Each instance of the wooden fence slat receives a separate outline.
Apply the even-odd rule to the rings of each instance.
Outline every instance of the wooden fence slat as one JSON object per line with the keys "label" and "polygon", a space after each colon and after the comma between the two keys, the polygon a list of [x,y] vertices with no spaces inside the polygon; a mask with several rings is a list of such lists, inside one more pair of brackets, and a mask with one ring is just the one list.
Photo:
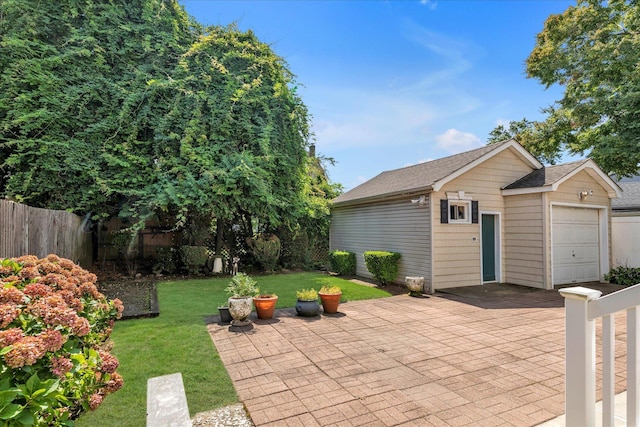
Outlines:
{"label": "wooden fence slat", "polygon": [[64,258],[68,258],[86,268],[91,267],[92,257],[91,234],[83,230],[83,219],[75,214],[65,211],[36,208],[6,200],[0,200],[0,258],[16,257],[29,254],[42,258],[52,253]]}

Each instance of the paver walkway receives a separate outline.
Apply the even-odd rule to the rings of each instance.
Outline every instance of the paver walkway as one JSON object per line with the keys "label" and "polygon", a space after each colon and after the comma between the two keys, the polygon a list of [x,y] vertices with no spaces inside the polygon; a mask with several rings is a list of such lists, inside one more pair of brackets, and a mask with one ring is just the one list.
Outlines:
{"label": "paver walkway", "polygon": [[[490,292],[491,287],[484,287],[484,294],[456,295],[439,293],[428,298],[413,298],[405,295],[341,304],[340,313],[311,319],[296,317],[292,310],[276,310],[276,319],[268,321],[254,320],[253,330],[239,332],[218,324],[208,325],[209,331],[239,395],[257,426],[455,426],[534,426],[564,413],[564,301],[557,291],[526,290],[520,293]],[[624,368],[626,319],[623,314],[616,317],[617,376],[616,393],[625,390]],[[616,287],[600,286],[607,293]]]}

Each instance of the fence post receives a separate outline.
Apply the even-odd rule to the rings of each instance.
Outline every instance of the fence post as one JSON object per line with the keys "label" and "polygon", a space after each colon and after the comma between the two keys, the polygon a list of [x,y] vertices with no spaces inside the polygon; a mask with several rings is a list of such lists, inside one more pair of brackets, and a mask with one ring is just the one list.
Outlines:
{"label": "fence post", "polygon": [[600,298],[602,292],[582,287],[573,287],[558,290],[565,299],[565,371],[566,377],[565,398],[566,426],[595,427],[595,408],[596,394],[595,379],[596,375],[595,352],[595,321],[588,318],[588,302]]}

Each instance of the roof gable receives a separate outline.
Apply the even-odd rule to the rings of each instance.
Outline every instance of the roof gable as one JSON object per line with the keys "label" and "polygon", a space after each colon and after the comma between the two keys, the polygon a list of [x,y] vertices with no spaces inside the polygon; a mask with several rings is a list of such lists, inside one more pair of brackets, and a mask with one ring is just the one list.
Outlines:
{"label": "roof gable", "polygon": [[534,171],[511,184],[503,188],[503,195],[523,194],[537,192],[556,191],[560,185],[581,171],[585,171],[606,190],[610,198],[620,197],[621,193],[620,187],[608,176],[590,159],[583,160],[557,165],[548,166]]}
{"label": "roof gable", "polygon": [[339,205],[379,200],[406,194],[412,194],[423,192],[438,191],[443,185],[477,166],[492,157],[507,149],[515,150],[519,158],[526,163],[533,169],[543,168],[541,164],[515,140],[511,139],[499,143],[487,145],[483,147],[443,158],[407,167],[383,172],[371,179],[334,199],[333,204]]}

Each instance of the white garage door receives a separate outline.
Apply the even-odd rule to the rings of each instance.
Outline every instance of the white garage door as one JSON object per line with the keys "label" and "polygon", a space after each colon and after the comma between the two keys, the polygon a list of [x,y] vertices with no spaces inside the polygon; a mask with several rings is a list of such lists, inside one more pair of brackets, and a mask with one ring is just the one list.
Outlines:
{"label": "white garage door", "polygon": [[554,207],[552,212],[553,266],[553,279],[554,285],[572,283],[576,283],[600,280],[599,257],[600,251],[598,209],[559,207]]}

